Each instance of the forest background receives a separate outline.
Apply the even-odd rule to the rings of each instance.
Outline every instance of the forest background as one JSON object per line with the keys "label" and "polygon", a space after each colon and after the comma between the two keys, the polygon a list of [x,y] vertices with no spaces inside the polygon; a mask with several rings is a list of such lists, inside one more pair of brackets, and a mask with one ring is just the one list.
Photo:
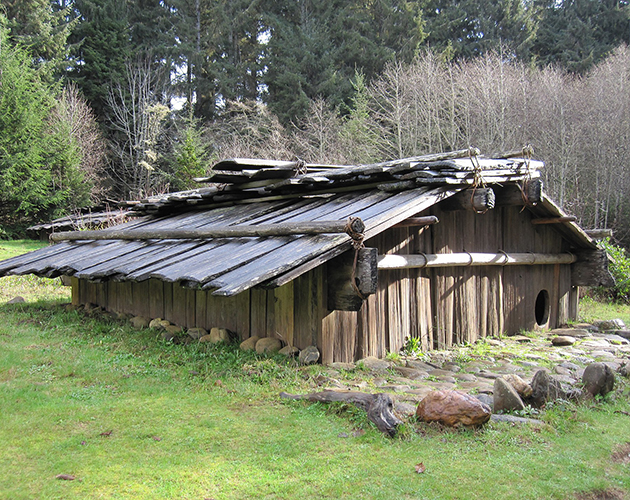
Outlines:
{"label": "forest background", "polygon": [[216,160],[231,157],[256,157],[324,163],[357,164],[475,146],[487,155],[533,144],[536,158],[545,161],[545,190],[586,228],[612,227],[618,242],[630,248],[630,21],[630,7],[625,0],[461,0],[342,0],[0,0],[0,238],[17,237],[28,225],[89,206],[195,187],[191,177],[204,175]]}

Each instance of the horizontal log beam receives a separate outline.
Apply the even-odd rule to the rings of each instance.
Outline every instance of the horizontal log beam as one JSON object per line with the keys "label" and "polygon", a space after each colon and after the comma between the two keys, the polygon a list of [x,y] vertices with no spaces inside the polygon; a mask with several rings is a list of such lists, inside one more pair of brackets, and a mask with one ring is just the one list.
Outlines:
{"label": "horizontal log beam", "polygon": [[565,223],[570,222],[574,222],[578,219],[574,216],[564,216],[562,217],[545,218],[531,219],[531,223],[535,225],[550,224]]}
{"label": "horizontal log beam", "polygon": [[327,304],[329,310],[358,311],[367,297],[372,294],[376,293],[378,284],[377,261],[378,252],[376,248],[361,248],[356,253],[353,249],[327,262]]}
{"label": "horizontal log beam", "polygon": [[595,229],[585,230],[585,233],[591,238],[595,240],[602,240],[606,238],[612,238],[613,234],[613,229],[601,228],[603,229]]}
{"label": "horizontal log beam", "polygon": [[614,280],[608,269],[608,259],[606,251],[601,248],[596,250],[583,250],[578,253],[579,260],[572,265],[571,282],[572,286],[602,286],[609,287],[614,285]]}
{"label": "horizontal log beam", "polygon": [[492,188],[469,188],[458,193],[446,200],[442,205],[445,210],[466,210],[481,213],[485,212],[494,208],[495,204],[495,194]]}
{"label": "horizontal log beam", "polygon": [[76,231],[54,233],[49,237],[53,241],[106,240],[139,240],[162,239],[199,239],[237,237],[254,237],[281,236],[303,234],[348,233],[363,233],[365,226],[361,219],[353,218],[349,221],[331,221],[287,223],[209,227],[201,229],[187,230],[148,229]]}
{"label": "horizontal log beam", "polygon": [[438,217],[434,216],[423,216],[419,217],[411,217],[393,226],[393,227],[397,228],[404,227],[414,227],[432,225],[437,224],[439,221]]}
{"label": "horizontal log beam", "polygon": [[577,260],[576,256],[570,253],[552,254],[530,253],[467,253],[435,254],[393,255],[384,255],[378,258],[378,270],[388,270],[422,268],[434,268],[480,266],[536,265],[561,264],[571,264]]}
{"label": "horizontal log beam", "polygon": [[494,205],[498,207],[509,206],[533,206],[539,203],[543,198],[543,181],[539,178],[535,178],[528,181],[516,183],[510,183],[506,184],[502,187],[495,187],[496,201]]}

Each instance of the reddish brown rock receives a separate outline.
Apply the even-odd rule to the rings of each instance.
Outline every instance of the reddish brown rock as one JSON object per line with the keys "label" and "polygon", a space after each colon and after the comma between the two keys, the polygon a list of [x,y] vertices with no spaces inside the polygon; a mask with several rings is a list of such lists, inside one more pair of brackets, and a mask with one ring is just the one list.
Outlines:
{"label": "reddish brown rock", "polygon": [[430,392],[418,405],[416,412],[416,416],[421,420],[427,422],[439,422],[444,425],[453,427],[457,427],[461,425],[468,426],[481,426],[491,418],[491,411],[489,406],[481,402],[476,398],[463,392],[452,390]]}

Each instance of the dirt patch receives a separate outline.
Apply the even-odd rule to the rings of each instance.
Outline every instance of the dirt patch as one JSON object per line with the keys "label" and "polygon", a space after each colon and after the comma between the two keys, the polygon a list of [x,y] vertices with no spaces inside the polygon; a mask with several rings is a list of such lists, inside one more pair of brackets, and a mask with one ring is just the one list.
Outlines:
{"label": "dirt patch", "polygon": [[595,490],[588,492],[581,493],[576,496],[576,500],[627,500],[628,498],[626,494],[623,490],[612,488],[613,489],[599,490]]}
{"label": "dirt patch", "polygon": [[629,464],[630,462],[630,442],[624,444],[618,445],[614,450],[611,458],[614,463]]}

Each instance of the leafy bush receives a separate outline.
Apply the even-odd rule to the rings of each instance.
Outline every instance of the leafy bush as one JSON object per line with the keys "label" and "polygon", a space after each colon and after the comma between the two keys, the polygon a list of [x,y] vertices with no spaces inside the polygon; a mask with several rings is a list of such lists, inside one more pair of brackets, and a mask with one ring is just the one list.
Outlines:
{"label": "leafy bush", "polygon": [[615,281],[615,285],[609,288],[599,287],[595,289],[596,296],[609,299],[617,302],[630,303],[630,256],[624,248],[614,244],[608,238],[600,242],[600,246],[605,249],[609,256],[609,269]]}

